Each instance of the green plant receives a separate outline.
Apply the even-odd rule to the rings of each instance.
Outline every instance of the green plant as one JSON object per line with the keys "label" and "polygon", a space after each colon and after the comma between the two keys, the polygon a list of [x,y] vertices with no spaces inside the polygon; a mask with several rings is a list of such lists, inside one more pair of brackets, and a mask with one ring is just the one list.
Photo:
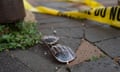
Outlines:
{"label": "green plant", "polygon": [[90,61],[96,61],[100,58],[96,56],[92,56],[90,59]]}
{"label": "green plant", "polygon": [[106,57],[106,55],[102,54],[99,56],[97,56],[93,55],[90,59],[86,60],[87,62],[92,61],[97,61],[98,59]]}
{"label": "green plant", "polygon": [[1,32],[0,37],[0,51],[7,49],[11,49],[20,48],[25,49],[26,47],[33,46],[35,44],[39,43],[40,42],[41,34],[42,33],[38,32],[36,26],[38,24],[31,22],[18,22],[20,23],[10,24],[0,24],[0,34]]}

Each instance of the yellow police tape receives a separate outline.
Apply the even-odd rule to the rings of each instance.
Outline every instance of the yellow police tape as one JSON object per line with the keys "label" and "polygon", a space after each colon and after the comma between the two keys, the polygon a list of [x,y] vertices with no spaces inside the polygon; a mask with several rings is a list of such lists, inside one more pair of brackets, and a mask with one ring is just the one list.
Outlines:
{"label": "yellow police tape", "polygon": [[89,10],[80,11],[82,10],[67,11],[64,11],[64,12],[54,9],[42,6],[39,6],[35,8],[31,5],[25,0],[24,0],[24,4],[26,9],[29,10],[34,11],[32,12],[37,12],[41,13],[54,15],[61,16],[70,17],[71,18],[82,19],[86,18],[87,19],[92,20],[103,23],[108,24],[113,26],[118,27],[120,28],[120,6],[112,7],[106,7],[92,8]]}
{"label": "yellow police tape", "polygon": [[24,5],[25,9],[33,12],[38,12],[38,10],[32,6],[32,5],[27,2],[27,0],[23,0]]}

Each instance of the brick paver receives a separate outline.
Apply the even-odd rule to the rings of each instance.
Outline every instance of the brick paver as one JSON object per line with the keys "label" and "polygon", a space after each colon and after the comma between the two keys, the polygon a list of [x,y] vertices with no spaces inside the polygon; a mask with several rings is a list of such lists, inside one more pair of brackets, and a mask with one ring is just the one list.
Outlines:
{"label": "brick paver", "polygon": [[88,29],[88,26],[85,30],[85,35],[86,39],[87,39],[92,42],[100,41],[113,38],[115,37],[119,37],[120,35],[120,30],[113,28],[108,25],[104,25],[100,26],[94,27],[89,27]]}
{"label": "brick paver", "polygon": [[120,49],[120,38],[114,38],[112,39],[111,39],[99,42],[100,43],[96,43],[96,45],[110,56],[114,58],[115,57],[116,57],[120,56],[120,51],[119,53]]}
{"label": "brick paver", "polygon": [[96,61],[87,62],[74,66],[70,68],[71,72],[120,72],[120,66],[116,65],[110,58],[106,57],[101,59],[100,59]]}
{"label": "brick paver", "polygon": [[30,68],[25,65],[17,59],[12,57],[7,53],[6,52],[2,52],[1,54],[0,52],[0,72],[33,72]]}

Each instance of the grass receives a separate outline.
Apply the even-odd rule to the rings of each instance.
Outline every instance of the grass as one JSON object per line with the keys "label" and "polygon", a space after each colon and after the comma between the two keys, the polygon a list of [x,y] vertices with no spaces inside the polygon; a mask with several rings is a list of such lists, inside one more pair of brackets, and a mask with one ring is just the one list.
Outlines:
{"label": "grass", "polygon": [[90,59],[90,61],[96,61],[101,58],[104,58],[106,56],[104,55],[100,55],[100,57],[96,56],[92,56]]}
{"label": "grass", "polygon": [[8,49],[14,49],[18,48],[25,49],[29,47],[39,43],[40,42],[41,34],[42,33],[38,32],[36,26],[37,24],[33,22],[18,22],[20,23],[12,24],[0,24],[0,51],[2,51]]}

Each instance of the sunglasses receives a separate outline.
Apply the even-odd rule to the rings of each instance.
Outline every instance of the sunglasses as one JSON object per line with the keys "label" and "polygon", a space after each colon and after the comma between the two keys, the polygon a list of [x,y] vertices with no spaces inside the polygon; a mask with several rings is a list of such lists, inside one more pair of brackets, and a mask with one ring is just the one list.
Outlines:
{"label": "sunglasses", "polygon": [[55,36],[43,36],[45,37],[41,37],[43,38],[41,39],[43,43],[44,44],[48,47],[50,51],[53,56],[53,58],[54,56],[56,60],[62,63],[67,63],[67,64],[72,61],[76,58],[76,56],[74,52],[75,51],[71,51],[73,50],[69,47],[64,45],[59,44],[58,42],[60,38]]}

